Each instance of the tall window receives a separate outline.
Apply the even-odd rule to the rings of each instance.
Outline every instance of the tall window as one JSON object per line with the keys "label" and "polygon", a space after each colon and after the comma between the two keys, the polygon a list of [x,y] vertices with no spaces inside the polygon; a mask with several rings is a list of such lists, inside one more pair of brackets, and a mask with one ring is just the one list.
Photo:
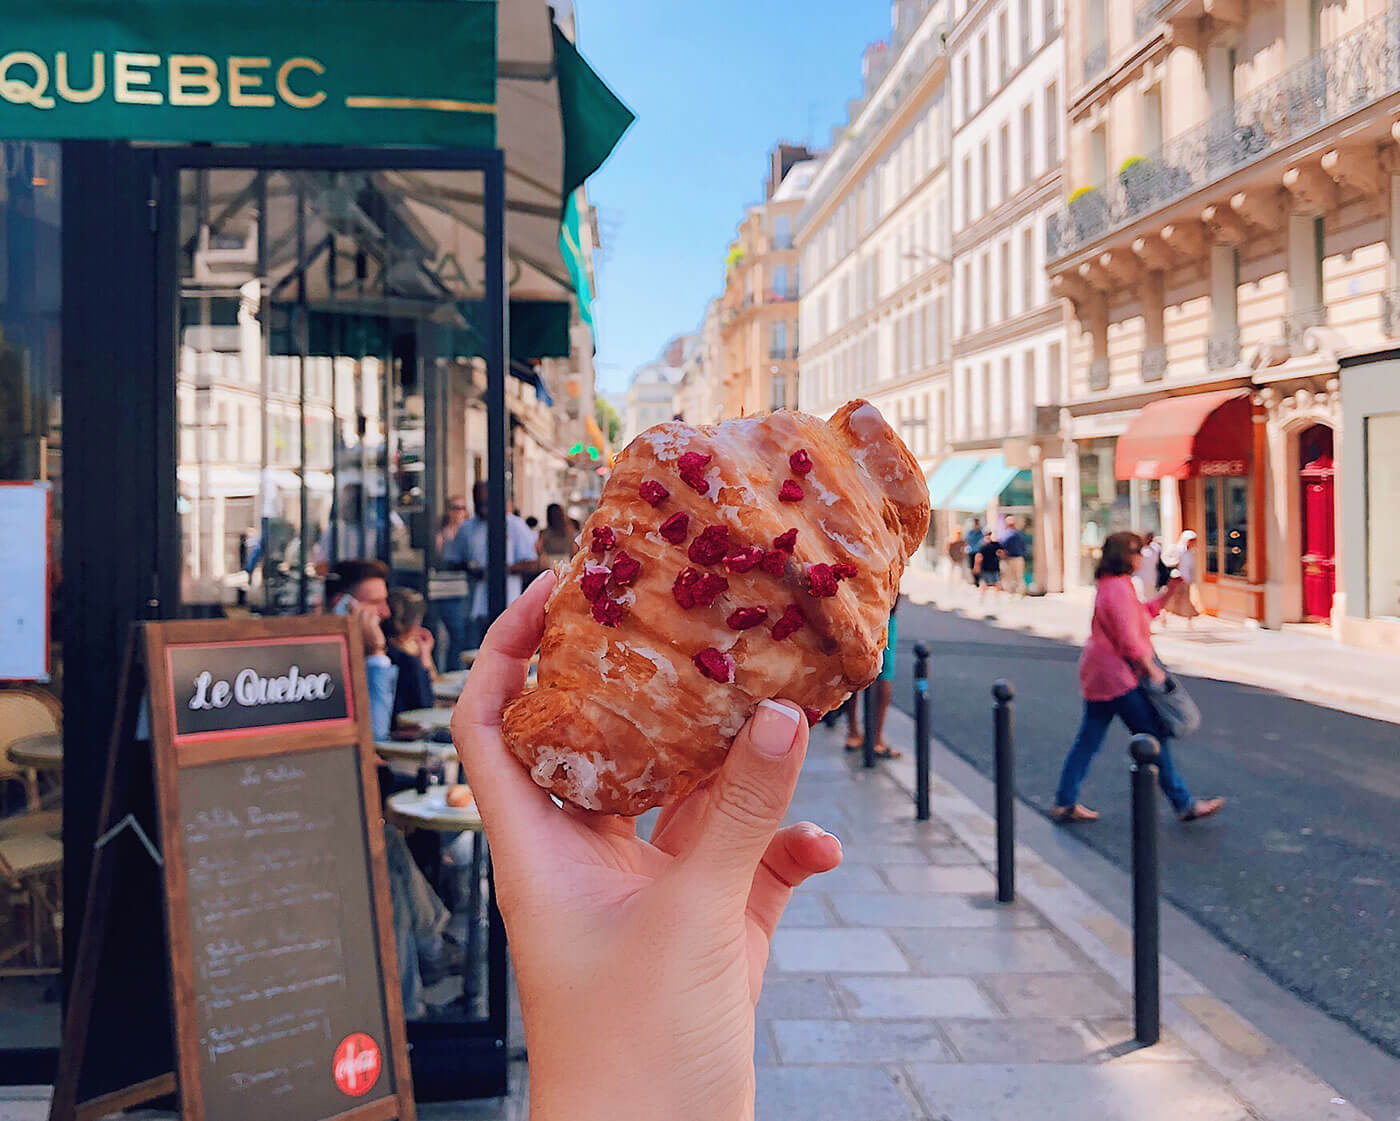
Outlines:
{"label": "tall window", "polygon": [[1034,136],[1033,106],[1029,102],[1022,107],[1020,115],[1021,127],[1021,141],[1020,156],[1022,184],[1027,184],[1035,179],[1034,166],[1036,159]]}
{"label": "tall window", "polygon": [[773,374],[771,380],[771,410],[779,410],[787,407],[787,378],[781,374]]}
{"label": "tall window", "polygon": [[1248,477],[1210,477],[1204,480],[1205,558],[1207,573],[1248,578],[1248,561],[1249,501],[1250,481]]}
{"label": "tall window", "polygon": [[1008,239],[1002,242],[1000,248],[1000,272],[997,283],[999,310],[1002,318],[1008,318],[1013,314],[1012,259],[1012,242]]}
{"label": "tall window", "polygon": [[773,299],[786,299],[790,297],[788,275],[788,271],[785,265],[774,266],[772,277]]}
{"label": "tall window", "polygon": [[987,327],[991,322],[991,258],[989,250],[981,254],[979,262],[981,277],[981,290],[980,327]]}
{"label": "tall window", "polygon": [[1062,365],[1062,348],[1060,342],[1052,342],[1048,349],[1047,374],[1047,398],[1050,403],[1056,403],[1062,399],[1062,380],[1063,376]]}
{"label": "tall window", "polygon": [[977,175],[978,209],[979,214],[984,212],[990,208],[990,195],[992,186],[991,151],[990,138],[983,140],[979,146]]}
{"label": "tall window", "polygon": [[1020,58],[1023,63],[1028,60],[1031,50],[1031,11],[1030,0],[1019,0],[1018,7],[1019,36],[1020,44]]}
{"label": "tall window", "polygon": [[1047,168],[1055,166],[1059,161],[1059,99],[1058,84],[1052,81],[1046,88],[1044,98],[1045,165]]}
{"label": "tall window", "polygon": [[771,328],[770,351],[770,358],[787,358],[787,323],[783,321],[776,321]]}
{"label": "tall window", "polygon": [[1003,123],[1000,127],[998,136],[999,174],[999,198],[1003,201],[1011,196],[1011,168],[1012,164],[1010,128],[1009,123]]}
{"label": "tall window", "polygon": [[962,172],[962,205],[960,209],[963,226],[970,224],[973,218],[972,169],[971,156],[966,156],[963,161]]}
{"label": "tall window", "polygon": [[965,335],[971,332],[971,325],[972,321],[971,310],[973,299],[972,274],[971,261],[964,261],[962,267],[960,334]]}
{"label": "tall window", "polygon": [[985,30],[978,38],[978,106],[985,104],[989,96],[989,52],[988,35]]}
{"label": "tall window", "polygon": [[1008,15],[1004,7],[999,13],[997,19],[997,51],[999,80],[1004,83],[1009,75],[1010,71],[1010,53]]}
{"label": "tall window", "polygon": [[1036,386],[1037,374],[1036,365],[1037,353],[1033,348],[1024,351],[1022,373],[1022,402],[1024,413],[1023,431],[1033,433],[1035,429],[1036,395]]}
{"label": "tall window", "polygon": [[991,402],[992,370],[990,362],[982,362],[980,374],[980,397],[977,420],[978,431],[986,434],[991,422]]}
{"label": "tall window", "polygon": [[1001,375],[1001,431],[1008,434],[1012,429],[1013,403],[1013,385],[1012,360],[1009,355],[1002,358]]}
{"label": "tall window", "polygon": [[1034,226],[1026,226],[1022,233],[1021,261],[1022,275],[1022,311],[1029,311],[1035,304],[1034,294],[1035,290],[1036,270],[1034,242]]}
{"label": "tall window", "polygon": [[774,249],[779,250],[791,249],[793,245],[791,216],[786,214],[780,214],[774,217],[773,235]]}

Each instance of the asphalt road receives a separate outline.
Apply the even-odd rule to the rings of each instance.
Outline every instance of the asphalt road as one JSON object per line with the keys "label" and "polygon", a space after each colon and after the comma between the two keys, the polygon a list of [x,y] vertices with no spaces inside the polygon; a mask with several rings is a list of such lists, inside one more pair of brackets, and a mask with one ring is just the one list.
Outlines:
{"label": "asphalt road", "polygon": [[[1178,766],[1195,796],[1226,795],[1230,802],[1220,817],[1183,827],[1162,800],[1160,842],[1163,892],[1178,906],[1294,993],[1341,1020],[1394,1054],[1400,1055],[1400,728],[1239,685],[1184,677],[1203,714],[1202,732],[1174,747]],[[987,775],[992,774],[991,685],[1000,676],[1014,684],[1017,794],[1048,815],[1058,774],[1082,713],[1076,671],[1079,648],[905,601],[900,606],[895,704],[910,711],[913,643],[922,640],[930,646],[933,734]],[[1081,801],[1104,815],[1096,824],[1073,826],[1075,836],[1124,868],[1130,866],[1127,731],[1116,722],[1081,791]]]}

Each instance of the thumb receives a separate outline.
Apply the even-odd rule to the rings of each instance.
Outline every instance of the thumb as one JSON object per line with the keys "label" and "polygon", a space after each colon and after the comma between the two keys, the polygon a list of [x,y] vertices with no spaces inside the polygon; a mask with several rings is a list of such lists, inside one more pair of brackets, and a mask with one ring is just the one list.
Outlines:
{"label": "thumb", "polygon": [[680,862],[680,873],[697,887],[742,904],[750,892],[755,872],[786,813],[808,745],[808,726],[800,709],[789,702],[764,700],[733,742],[725,762],[715,782],[696,839]]}

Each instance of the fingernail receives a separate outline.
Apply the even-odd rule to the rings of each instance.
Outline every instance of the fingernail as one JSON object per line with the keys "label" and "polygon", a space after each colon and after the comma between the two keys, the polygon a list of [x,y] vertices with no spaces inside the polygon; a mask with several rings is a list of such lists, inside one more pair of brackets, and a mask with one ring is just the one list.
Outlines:
{"label": "fingernail", "polygon": [[825,830],[823,835],[828,836],[837,841],[838,847],[843,853],[844,847],[839,837],[833,833]]}
{"label": "fingernail", "polygon": [[787,755],[795,743],[797,729],[801,716],[793,707],[769,700],[761,700],[753,718],[750,730],[750,737],[757,752],[767,758],[778,759]]}

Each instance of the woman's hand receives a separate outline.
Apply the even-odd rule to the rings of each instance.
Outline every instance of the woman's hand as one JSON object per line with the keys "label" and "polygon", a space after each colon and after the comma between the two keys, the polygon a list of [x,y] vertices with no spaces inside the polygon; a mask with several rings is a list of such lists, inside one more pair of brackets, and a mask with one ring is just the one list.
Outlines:
{"label": "woman's hand", "polygon": [[635,819],[557,806],[504,745],[500,732],[501,706],[524,687],[528,661],[540,643],[544,604],[555,580],[547,571],[489,629],[452,719],[452,731],[489,838],[499,904],[507,929],[519,987],[529,1056],[532,1121],[736,1121],[754,1116],[754,1016],[772,933],[796,885],[841,863],[840,841],[809,822],[781,827],[805,754],[809,729],[798,706],[764,702],[737,737],[714,783],[663,809],[649,843],[636,836]]}
{"label": "woman's hand", "polygon": [[1167,677],[1165,673],[1159,665],[1154,661],[1147,663],[1144,672],[1143,676],[1153,684],[1159,687],[1166,683]]}

